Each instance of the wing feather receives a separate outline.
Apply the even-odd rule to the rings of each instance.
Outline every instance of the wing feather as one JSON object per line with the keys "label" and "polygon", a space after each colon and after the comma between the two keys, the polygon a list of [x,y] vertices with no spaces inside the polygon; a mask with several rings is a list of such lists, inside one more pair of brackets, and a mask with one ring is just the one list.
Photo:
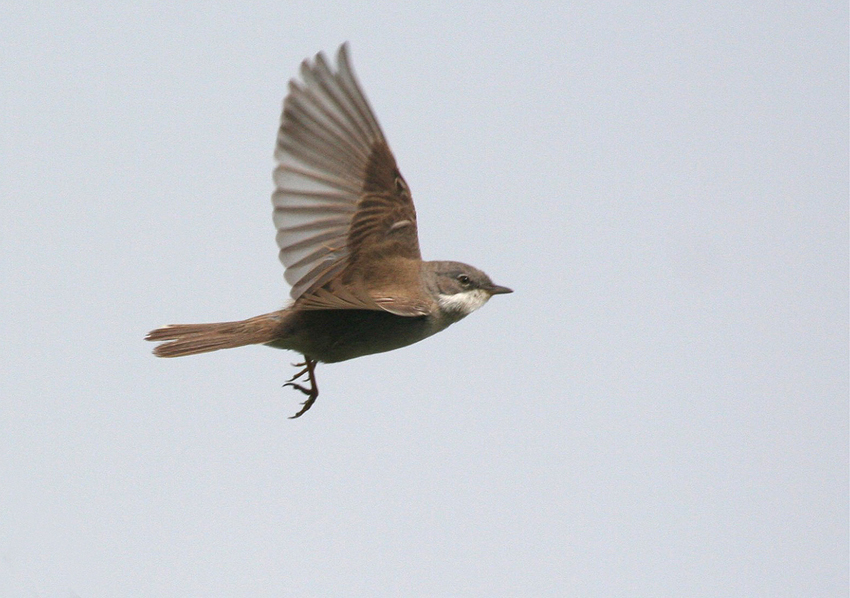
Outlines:
{"label": "wing feather", "polygon": [[291,295],[302,309],[381,309],[402,315],[423,315],[433,306],[422,296],[419,284],[389,288],[385,281],[389,278],[380,263],[398,258],[420,261],[415,212],[412,200],[375,116],[353,73],[346,44],[342,44],[337,55],[337,69],[333,70],[323,54],[301,64],[300,81],[291,80],[284,104],[275,152],[276,166],[273,176],[276,189],[272,196],[280,259],[285,267],[285,278],[292,286]]}

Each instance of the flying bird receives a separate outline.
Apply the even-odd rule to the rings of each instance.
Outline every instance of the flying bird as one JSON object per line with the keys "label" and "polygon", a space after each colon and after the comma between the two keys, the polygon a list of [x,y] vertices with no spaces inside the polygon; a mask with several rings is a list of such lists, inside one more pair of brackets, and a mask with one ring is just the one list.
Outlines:
{"label": "flying bird", "polygon": [[273,215],[280,260],[285,267],[285,279],[292,285],[290,305],[277,311],[236,322],[170,325],[151,331],[145,339],[162,342],[153,351],[158,357],[176,357],[254,344],[292,350],[304,355],[297,372],[286,384],[307,396],[295,419],[311,408],[319,393],[315,371],[318,362],[332,363],[408,346],[445,329],[484,305],[493,295],[510,293],[512,289],[494,284],[486,274],[471,265],[450,261],[423,261],[419,249],[416,214],[410,192],[376,118],[355,77],[345,43],[338,49],[336,71],[322,53],[301,64],[301,81],[291,80],[284,103],[275,152]]}

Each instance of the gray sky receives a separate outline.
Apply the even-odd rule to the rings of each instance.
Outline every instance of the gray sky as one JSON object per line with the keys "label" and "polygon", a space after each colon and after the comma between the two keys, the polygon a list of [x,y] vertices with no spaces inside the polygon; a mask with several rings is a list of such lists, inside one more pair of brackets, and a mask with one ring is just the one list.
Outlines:
{"label": "gray sky", "polygon": [[[847,2],[577,3],[288,3],[276,1],[227,8],[206,3],[5,3],[0,9],[0,190],[5,214],[0,229],[0,597],[650,596],[847,596],[848,586],[848,15]],[[167,361],[154,358],[143,334],[161,324],[239,319],[280,308],[287,298],[271,220],[272,153],[282,98],[302,59],[344,42],[416,200],[423,256],[471,262],[514,290],[431,340],[394,352],[319,368],[320,400],[301,420],[289,421],[302,397],[282,387],[299,356],[259,346]]]}

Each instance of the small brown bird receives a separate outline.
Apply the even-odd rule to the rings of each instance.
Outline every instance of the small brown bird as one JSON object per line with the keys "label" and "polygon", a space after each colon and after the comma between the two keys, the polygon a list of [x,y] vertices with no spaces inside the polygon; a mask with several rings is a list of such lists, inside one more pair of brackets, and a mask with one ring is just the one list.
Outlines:
{"label": "small brown bird", "polygon": [[[469,265],[447,261],[423,261],[419,249],[415,209],[408,189],[377,121],[356,80],[349,61],[346,43],[338,51],[336,72],[332,71],[322,53],[301,65],[302,84],[292,79],[284,104],[275,153],[273,206],[278,245],[293,303],[284,309],[236,322],[164,326],[147,334],[147,341],[165,341],[154,349],[155,356],[176,357],[253,344],[297,351],[305,357],[298,372],[286,384],[308,395],[295,419],[307,411],[318,397],[315,369],[317,362],[331,363],[400,348],[437,333],[484,305],[492,295],[513,292],[506,287],[495,285],[486,274]],[[309,387],[297,383],[304,378]]]}

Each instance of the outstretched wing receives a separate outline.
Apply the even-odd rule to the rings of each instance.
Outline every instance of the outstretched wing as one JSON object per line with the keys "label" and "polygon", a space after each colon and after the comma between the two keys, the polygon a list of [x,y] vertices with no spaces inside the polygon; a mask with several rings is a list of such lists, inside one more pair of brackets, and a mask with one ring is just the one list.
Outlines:
{"label": "outstretched wing", "polygon": [[285,277],[292,287],[291,295],[303,309],[384,309],[400,315],[423,315],[431,308],[417,287],[390,280],[382,281],[388,269],[401,260],[420,261],[415,210],[410,193],[375,117],[353,74],[348,57],[347,45],[343,44],[338,51],[336,72],[332,71],[322,53],[318,54],[312,63],[305,60],[300,68],[302,82],[291,81],[284,105],[275,154],[278,164],[274,172],[276,189],[273,195],[274,215],[281,261],[286,266]]}

